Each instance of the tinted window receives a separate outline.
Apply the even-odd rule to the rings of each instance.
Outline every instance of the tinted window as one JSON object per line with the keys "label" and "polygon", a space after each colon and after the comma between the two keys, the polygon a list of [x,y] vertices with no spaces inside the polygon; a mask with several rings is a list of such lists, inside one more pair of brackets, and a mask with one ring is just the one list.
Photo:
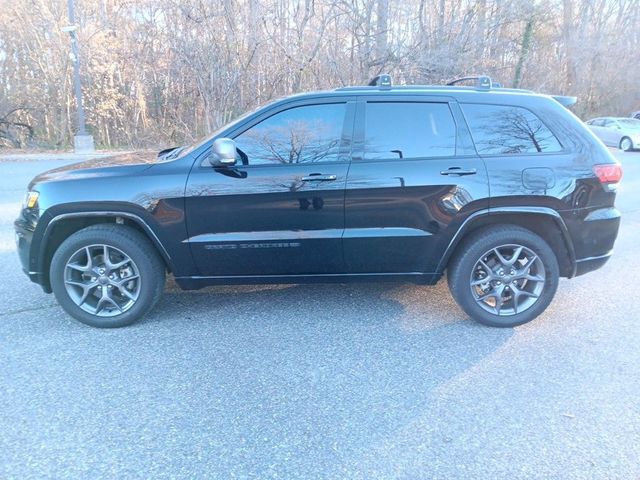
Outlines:
{"label": "tinted window", "polygon": [[312,105],[293,108],[276,114],[264,120],[235,138],[237,148],[248,157],[242,161],[252,165],[259,164],[291,164],[336,161],[338,160],[346,106],[342,103],[334,104]]}
{"label": "tinted window", "polygon": [[365,159],[389,159],[446,156],[455,156],[456,127],[450,109],[446,103],[409,103],[371,102],[366,104],[365,121]]}
{"label": "tinted window", "polygon": [[557,152],[563,150],[557,139],[538,117],[528,110],[520,107],[470,104],[461,105],[471,132],[478,153],[490,155],[547,152]]}
{"label": "tinted window", "polygon": [[634,118],[631,118],[627,119],[622,119],[618,120],[618,124],[625,128],[629,128],[635,130],[640,129],[640,121]]}

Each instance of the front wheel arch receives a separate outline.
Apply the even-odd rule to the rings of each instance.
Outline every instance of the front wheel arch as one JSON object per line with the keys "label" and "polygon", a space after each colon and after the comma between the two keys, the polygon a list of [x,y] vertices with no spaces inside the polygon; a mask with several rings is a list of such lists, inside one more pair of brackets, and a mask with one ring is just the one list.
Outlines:
{"label": "front wheel arch", "polygon": [[162,294],[165,280],[165,268],[159,256],[153,252],[153,248],[148,239],[131,227],[115,224],[97,224],[79,230],[63,241],[54,254],[50,267],[53,292],[61,307],[71,316],[88,325],[103,328],[123,327],[132,324],[151,310]]}
{"label": "front wheel arch", "polygon": [[42,237],[37,271],[42,272],[43,287],[47,292],[51,293],[51,286],[49,272],[51,261],[55,252],[65,239],[86,227],[103,224],[108,225],[121,224],[136,230],[150,241],[156,252],[162,260],[167,271],[172,272],[171,258],[151,229],[140,217],[124,212],[83,212],[76,214],[62,214],[55,217],[48,223]]}

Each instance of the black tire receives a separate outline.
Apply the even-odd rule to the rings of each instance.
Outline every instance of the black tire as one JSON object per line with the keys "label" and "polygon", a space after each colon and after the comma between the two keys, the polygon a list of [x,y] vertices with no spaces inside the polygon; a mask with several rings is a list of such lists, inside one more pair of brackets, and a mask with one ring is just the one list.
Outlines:
{"label": "black tire", "polygon": [[619,149],[628,152],[633,150],[633,144],[632,140],[628,137],[623,137],[620,142],[619,147]]}
{"label": "black tire", "polygon": [[[67,313],[84,324],[100,328],[113,328],[131,325],[150,311],[162,295],[165,279],[165,270],[163,262],[152,243],[143,235],[131,227],[115,224],[101,224],[85,228],[71,235],[58,247],[53,256],[50,268],[50,279],[53,292],[58,302]],[[114,251],[122,253],[129,257],[138,273],[138,286],[136,290],[137,297],[127,309],[119,313],[113,308],[111,316],[100,316],[84,310],[72,298],[65,285],[66,281],[65,273],[69,260],[85,247],[100,248],[99,245],[106,245]],[[81,275],[94,275],[87,272]],[[97,288],[107,288],[101,285]]]}
{"label": "black tire", "polygon": [[[522,227],[509,225],[501,225],[484,228],[475,232],[461,243],[448,267],[448,282],[451,293],[458,304],[471,318],[485,325],[495,327],[514,327],[533,320],[545,310],[552,300],[557,289],[559,277],[559,269],[557,259],[552,249],[540,236]],[[497,280],[473,287],[472,281],[482,281],[485,268],[479,267],[481,259],[488,262],[492,260],[484,254],[493,254],[493,248],[514,248],[514,254],[516,246],[522,246],[525,257],[522,256],[525,268],[529,264],[526,258],[527,252],[531,252],[532,266],[540,271],[539,277],[545,279],[522,280],[515,277],[507,277],[500,287],[493,284],[503,278],[495,277],[501,269],[499,263],[495,264],[497,271],[490,274]],[[493,303],[498,303],[498,298],[491,295],[497,288],[501,288],[500,299],[509,298],[507,305],[516,305],[512,313],[506,312],[501,315],[487,310],[497,308],[486,303],[493,299]],[[526,309],[518,312],[518,299],[513,297],[514,287],[525,301],[531,303]],[[521,295],[521,293],[533,287],[537,289],[533,294]],[[481,298],[485,292],[489,293],[487,300],[483,302]]]}

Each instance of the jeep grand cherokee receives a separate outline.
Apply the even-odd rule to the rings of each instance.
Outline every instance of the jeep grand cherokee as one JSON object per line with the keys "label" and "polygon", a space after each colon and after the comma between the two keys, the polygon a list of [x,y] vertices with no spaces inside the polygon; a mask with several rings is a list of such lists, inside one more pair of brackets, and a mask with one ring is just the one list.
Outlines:
{"label": "jeep grand cherokee", "polygon": [[219,284],[342,282],[368,280],[434,284],[446,273],[452,295],[469,317],[488,325],[508,328],[536,318],[552,301],[560,277],[574,277],[602,266],[611,254],[621,218],[613,203],[622,169],[604,146],[566,107],[568,98],[494,87],[488,77],[478,77],[472,86],[393,86],[385,74],[371,85],[298,95],[274,102],[229,124],[194,146],[161,151],[159,155],[131,154],[70,165],[41,174],[30,183],[22,211],[15,224],[20,259],[27,275],[49,292],[72,317],[95,327],[127,326],[148,312],[161,296],[167,271],[184,290]]}

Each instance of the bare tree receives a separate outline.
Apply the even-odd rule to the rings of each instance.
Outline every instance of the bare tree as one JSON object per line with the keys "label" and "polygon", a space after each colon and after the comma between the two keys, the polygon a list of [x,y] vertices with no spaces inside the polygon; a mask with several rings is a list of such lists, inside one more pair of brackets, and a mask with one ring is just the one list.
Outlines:
{"label": "bare tree", "polygon": [[[576,112],[583,115],[616,114],[625,115],[640,108],[636,54],[640,45],[640,0],[595,1],[591,0],[308,0],[134,0],[123,2],[109,0],[77,0],[78,33],[84,61],[83,84],[89,126],[100,146],[144,146],[189,143],[240,114],[278,97],[299,91],[365,83],[369,77],[382,72],[391,72],[396,82],[438,83],[459,75],[482,72],[512,85],[552,93],[569,93],[579,96]],[[64,2],[45,0],[4,0],[0,15],[0,130],[6,146],[38,145],[57,149],[68,145],[72,137],[71,120],[74,109],[68,39],[59,28],[67,23]]]}

